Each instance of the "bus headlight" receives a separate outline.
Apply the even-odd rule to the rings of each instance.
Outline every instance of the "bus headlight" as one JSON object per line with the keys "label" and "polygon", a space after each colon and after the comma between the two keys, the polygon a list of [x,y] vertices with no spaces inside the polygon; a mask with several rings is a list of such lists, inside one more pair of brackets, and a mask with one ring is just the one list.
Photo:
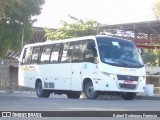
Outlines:
{"label": "bus headlight", "polygon": [[139,78],[141,81],[146,79],[146,76],[140,76]]}
{"label": "bus headlight", "polygon": [[111,73],[103,72],[102,73],[102,74],[107,76],[115,80],[115,75]]}

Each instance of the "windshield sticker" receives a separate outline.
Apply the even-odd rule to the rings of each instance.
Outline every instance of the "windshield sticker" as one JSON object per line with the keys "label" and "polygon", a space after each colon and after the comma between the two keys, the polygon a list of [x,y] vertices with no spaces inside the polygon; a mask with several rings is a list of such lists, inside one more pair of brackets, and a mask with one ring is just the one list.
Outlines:
{"label": "windshield sticker", "polygon": [[84,64],[84,69],[87,69],[87,64]]}
{"label": "windshield sticker", "polygon": [[118,42],[112,42],[113,47],[114,46],[118,46],[116,47],[120,48],[120,46]]}

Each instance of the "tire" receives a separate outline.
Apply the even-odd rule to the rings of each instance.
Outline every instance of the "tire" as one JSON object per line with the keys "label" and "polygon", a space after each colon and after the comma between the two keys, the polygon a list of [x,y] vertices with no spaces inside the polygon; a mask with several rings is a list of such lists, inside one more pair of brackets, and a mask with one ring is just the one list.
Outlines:
{"label": "tire", "polygon": [[95,92],[93,86],[92,82],[89,82],[85,84],[84,89],[84,93],[87,99],[97,99],[99,95],[99,94],[96,90]]}
{"label": "tire", "polygon": [[70,92],[66,93],[66,94],[68,98],[72,98],[79,99],[80,95],[80,92]]}
{"label": "tire", "polygon": [[126,92],[128,93],[122,93],[122,98],[126,100],[131,100],[135,99],[136,95],[136,93]]}
{"label": "tire", "polygon": [[36,86],[36,93],[38,97],[44,97],[48,98],[50,96],[50,92],[46,90],[44,90],[42,86],[42,82],[38,82]]}

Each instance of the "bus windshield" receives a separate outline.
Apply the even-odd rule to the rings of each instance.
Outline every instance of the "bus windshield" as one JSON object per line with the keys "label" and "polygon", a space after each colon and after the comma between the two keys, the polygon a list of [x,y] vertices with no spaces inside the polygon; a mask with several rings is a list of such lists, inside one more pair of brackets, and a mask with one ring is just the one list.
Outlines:
{"label": "bus windshield", "polygon": [[118,38],[104,37],[96,37],[99,51],[100,58],[103,63],[109,64],[115,66],[123,67],[134,68],[139,68],[144,66],[143,62],[139,53],[134,43],[131,42],[126,40],[127,41]]}

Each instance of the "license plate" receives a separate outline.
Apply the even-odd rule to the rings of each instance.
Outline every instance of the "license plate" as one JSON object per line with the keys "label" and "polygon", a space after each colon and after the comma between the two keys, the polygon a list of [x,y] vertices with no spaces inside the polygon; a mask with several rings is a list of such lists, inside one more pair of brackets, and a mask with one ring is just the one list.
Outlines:
{"label": "license plate", "polygon": [[133,84],[133,81],[127,80],[126,81],[125,79],[124,84]]}

